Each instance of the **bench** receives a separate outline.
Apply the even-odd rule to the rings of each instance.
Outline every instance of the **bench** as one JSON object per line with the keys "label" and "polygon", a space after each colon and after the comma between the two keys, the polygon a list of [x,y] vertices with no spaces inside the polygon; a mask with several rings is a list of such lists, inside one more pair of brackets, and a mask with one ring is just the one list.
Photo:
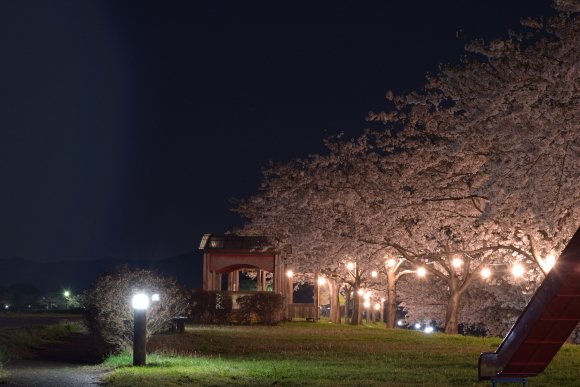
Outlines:
{"label": "bench", "polygon": [[485,352],[480,355],[478,368],[479,372],[479,380],[491,380],[494,387],[499,383],[521,383],[527,387],[527,377],[536,376],[545,370],[548,365],[569,337],[580,321],[580,229],[578,229],[518,319],[503,341],[495,352]]}

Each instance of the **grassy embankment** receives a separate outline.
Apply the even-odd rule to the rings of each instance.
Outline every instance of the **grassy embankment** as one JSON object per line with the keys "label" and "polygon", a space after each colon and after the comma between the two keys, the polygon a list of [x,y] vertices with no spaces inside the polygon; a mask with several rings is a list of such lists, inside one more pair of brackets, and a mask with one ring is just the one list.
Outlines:
{"label": "grassy embankment", "polygon": [[[312,387],[371,386],[490,386],[489,382],[477,382],[477,362],[480,352],[496,350],[501,340],[425,333],[405,330],[387,330],[379,327],[334,325],[326,323],[299,323],[295,322],[273,327],[254,326],[212,327],[191,326],[182,334],[166,334],[154,336],[149,343],[148,365],[144,367],[132,367],[132,356],[128,354],[110,357],[104,365],[117,368],[106,380],[106,386],[116,387],[125,386],[215,386],[307,386]],[[530,380],[530,385],[534,387],[578,386],[580,378],[580,346],[565,345],[544,374]]]}
{"label": "grassy embankment", "polygon": [[6,328],[0,329],[0,376],[1,372],[2,364],[9,359],[27,358],[29,348],[35,348],[43,340],[54,340],[67,336],[72,332],[77,332],[85,329],[84,326],[65,321],[60,322],[62,323],[51,325],[42,325],[28,326],[13,328]]}

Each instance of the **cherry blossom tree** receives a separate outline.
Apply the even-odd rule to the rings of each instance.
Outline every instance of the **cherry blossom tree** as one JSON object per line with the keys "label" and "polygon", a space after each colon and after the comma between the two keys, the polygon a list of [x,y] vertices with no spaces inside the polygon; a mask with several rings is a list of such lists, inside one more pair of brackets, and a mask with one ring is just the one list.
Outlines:
{"label": "cherry blossom tree", "polygon": [[441,157],[454,158],[453,173],[469,173],[469,196],[479,197],[479,222],[519,247],[546,273],[551,267],[548,261],[562,249],[579,224],[578,198],[580,143],[578,137],[579,116],[580,42],[580,7],[577,1],[561,0],[553,4],[558,14],[547,19],[523,20],[524,33],[511,32],[507,39],[497,39],[489,43],[479,40],[470,41],[466,49],[475,55],[466,56],[460,66],[443,66],[438,76],[430,76],[424,93],[412,93],[407,97],[388,96],[397,106],[396,111],[370,115],[371,119],[405,127],[405,139],[414,136],[436,138],[441,147]]}
{"label": "cherry blossom tree", "polygon": [[[550,268],[549,257],[561,250],[579,222],[580,143],[578,136],[580,73],[580,7],[576,1],[561,0],[554,3],[558,14],[546,20],[526,20],[527,35],[510,32],[509,38],[487,42],[473,40],[466,46],[469,53],[459,66],[442,66],[439,75],[429,77],[425,90],[404,96],[386,95],[395,104],[392,111],[369,115],[369,119],[387,123],[386,131],[366,133],[357,140],[326,142],[331,153],[273,167],[266,171],[262,194],[241,205],[238,210],[252,220],[251,228],[270,231],[296,248],[296,261],[317,271],[330,267],[337,271],[345,253],[367,258],[363,266],[368,271],[377,252],[401,257],[438,280],[447,291],[445,333],[457,333],[461,300],[491,264],[509,264],[513,261],[536,262],[545,274]],[[356,279],[351,286],[361,286]],[[316,260],[311,252],[317,249]]]}

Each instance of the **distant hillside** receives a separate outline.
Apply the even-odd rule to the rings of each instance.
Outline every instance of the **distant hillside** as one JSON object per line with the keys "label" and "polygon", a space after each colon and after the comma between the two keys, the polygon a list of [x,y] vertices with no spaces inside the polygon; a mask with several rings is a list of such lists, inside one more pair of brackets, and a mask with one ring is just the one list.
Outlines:
{"label": "distant hillside", "polygon": [[202,256],[201,252],[194,251],[175,257],[162,260],[152,261],[141,260],[137,261],[125,261],[109,258],[90,261],[74,261],[38,262],[22,258],[0,259],[0,285],[6,287],[16,283],[31,283],[41,290],[48,292],[59,292],[66,289],[76,292],[81,292],[89,287],[92,282],[101,274],[121,264],[129,263],[132,268],[139,268],[149,270],[157,270],[165,276],[171,276],[176,278],[179,285],[192,289],[202,288]]}

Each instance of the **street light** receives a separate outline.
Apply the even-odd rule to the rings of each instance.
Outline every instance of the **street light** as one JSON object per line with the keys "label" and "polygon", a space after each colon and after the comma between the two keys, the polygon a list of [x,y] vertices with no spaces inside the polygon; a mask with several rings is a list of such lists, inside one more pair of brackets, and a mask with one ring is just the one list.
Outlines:
{"label": "street light", "polygon": [[517,264],[513,266],[512,270],[512,274],[517,277],[519,277],[523,275],[524,273],[524,269],[521,265]]}
{"label": "street light", "polygon": [[421,277],[425,276],[426,274],[426,269],[422,267],[421,267],[417,269],[417,275]]}
{"label": "street light", "polygon": [[491,276],[491,272],[490,269],[486,268],[484,268],[481,272],[482,277],[484,278],[488,278]]}
{"label": "street light", "polygon": [[133,366],[142,366],[146,364],[146,338],[147,334],[146,325],[146,321],[147,309],[149,305],[149,298],[146,294],[140,293],[133,296],[132,303],[134,311],[134,329],[133,352]]}
{"label": "street light", "polygon": [[545,261],[547,266],[549,270],[550,269],[554,266],[556,259],[554,254],[552,253],[549,255],[548,255]]}
{"label": "street light", "polygon": [[457,258],[456,257],[453,261],[453,265],[455,268],[459,268],[462,265],[463,261],[461,259]]}
{"label": "street light", "polygon": [[65,290],[64,295],[66,302],[66,308],[68,311],[69,305],[69,300],[70,292]]}

